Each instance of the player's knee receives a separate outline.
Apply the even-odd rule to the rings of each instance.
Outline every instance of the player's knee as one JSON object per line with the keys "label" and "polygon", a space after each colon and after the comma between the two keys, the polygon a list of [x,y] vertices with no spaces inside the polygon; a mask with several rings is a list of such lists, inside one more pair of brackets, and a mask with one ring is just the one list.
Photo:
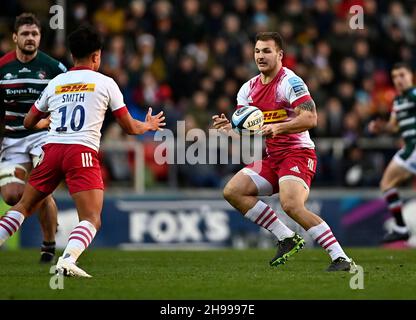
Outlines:
{"label": "player's knee", "polygon": [[12,206],[16,205],[20,200],[22,196],[22,194],[21,192],[13,191],[5,191],[1,193],[4,201],[7,205]]}
{"label": "player's knee", "polygon": [[289,215],[292,216],[299,214],[302,210],[302,204],[301,204],[295,199],[286,199],[281,202],[281,206],[283,211]]}
{"label": "player's knee", "polygon": [[228,183],[225,187],[223,191],[223,198],[229,202],[231,202],[237,198],[239,194],[239,190],[238,189],[235,185]]}
{"label": "player's knee", "polygon": [[383,192],[387,191],[387,190],[392,188],[394,187],[394,183],[393,183],[387,179],[383,178],[382,178],[379,185],[380,190]]}

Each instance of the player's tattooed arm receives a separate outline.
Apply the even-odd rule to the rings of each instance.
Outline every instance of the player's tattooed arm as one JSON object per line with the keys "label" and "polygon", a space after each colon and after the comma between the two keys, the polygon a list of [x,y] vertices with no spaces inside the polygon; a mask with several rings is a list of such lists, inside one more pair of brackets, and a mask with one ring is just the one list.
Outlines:
{"label": "player's tattooed arm", "polygon": [[309,99],[296,106],[294,110],[297,116],[290,121],[274,124],[267,125],[263,126],[262,130],[264,135],[270,135],[274,137],[279,134],[298,133],[314,128],[317,124],[317,115],[315,103],[312,99]]}
{"label": "player's tattooed arm", "polygon": [[309,111],[312,112],[316,112],[316,107],[314,101],[311,99],[302,103],[295,108],[295,111],[297,108],[297,113],[299,114],[301,110]]}

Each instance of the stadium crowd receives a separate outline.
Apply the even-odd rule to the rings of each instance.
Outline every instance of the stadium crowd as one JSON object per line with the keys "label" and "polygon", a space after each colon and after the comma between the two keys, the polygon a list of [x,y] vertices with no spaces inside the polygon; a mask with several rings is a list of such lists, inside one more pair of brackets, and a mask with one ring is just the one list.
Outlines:
{"label": "stadium crowd", "polygon": [[[315,185],[328,186],[376,186],[383,170],[398,145],[385,150],[365,150],[358,145],[358,138],[371,137],[366,130],[368,122],[376,117],[388,118],[395,91],[392,86],[389,71],[394,62],[403,61],[416,68],[415,49],[416,7],[412,1],[362,0],[232,0],[228,1],[210,0],[137,0],[73,1],[67,0],[66,27],[70,31],[83,22],[93,23],[105,36],[106,43],[100,71],[114,78],[122,90],[129,110],[137,118],[143,119],[148,106],[166,111],[168,129],[175,131],[177,120],[186,120],[186,129],[196,128],[209,129],[212,114],[224,113],[230,118],[236,103],[236,94],[242,84],[258,72],[253,57],[255,33],[262,31],[275,30],[280,32],[284,40],[284,66],[292,69],[305,80],[316,103],[318,112],[318,126],[311,133],[316,142],[321,138],[340,138],[345,143],[342,156],[335,156],[332,148],[317,148],[319,161]],[[174,169],[180,187],[221,187],[226,177],[242,167],[233,165],[179,165]],[[139,138],[144,141],[149,185],[166,184],[170,175],[168,166],[159,166],[153,163],[154,144],[151,135]],[[129,155],[117,157],[103,154],[103,160],[109,179],[121,180],[131,176],[123,161],[133,162]],[[42,49],[68,66],[72,63],[63,42],[57,44],[52,35],[45,39]],[[103,128],[103,141],[137,139],[123,136],[114,124],[114,119],[108,117]],[[364,10],[364,29],[352,29],[349,24],[351,16],[349,10],[352,5],[361,5]],[[19,10],[31,10],[24,1],[11,1],[7,4],[8,18],[3,16],[1,21],[11,25]],[[10,33],[3,30],[0,45],[1,55],[12,47]],[[44,5],[37,4],[36,11],[45,12],[43,21],[47,30],[49,2],[44,0]]]}

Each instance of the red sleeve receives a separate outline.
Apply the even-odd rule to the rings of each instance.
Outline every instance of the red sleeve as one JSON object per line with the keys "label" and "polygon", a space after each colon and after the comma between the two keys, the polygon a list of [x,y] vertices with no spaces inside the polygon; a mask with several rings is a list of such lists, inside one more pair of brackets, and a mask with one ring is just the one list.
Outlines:
{"label": "red sleeve", "polygon": [[34,115],[35,116],[39,118],[46,118],[48,115],[48,113],[40,111],[35,105],[32,105],[31,109],[30,110]]}
{"label": "red sleeve", "polygon": [[115,117],[118,118],[122,116],[127,113],[128,113],[128,110],[126,106],[122,107],[112,112]]}
{"label": "red sleeve", "polygon": [[306,95],[304,96],[303,96],[298,99],[293,101],[291,105],[294,108],[296,108],[298,105],[303,103],[309,100],[313,100],[312,99],[310,95]]}

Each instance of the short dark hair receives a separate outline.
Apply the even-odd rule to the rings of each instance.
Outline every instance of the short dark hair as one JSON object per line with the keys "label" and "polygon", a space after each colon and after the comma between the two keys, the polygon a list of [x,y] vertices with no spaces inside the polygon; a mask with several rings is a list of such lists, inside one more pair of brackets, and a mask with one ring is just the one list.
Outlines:
{"label": "short dark hair", "polygon": [[408,70],[409,72],[413,73],[412,67],[407,63],[403,62],[398,62],[394,64],[391,70],[392,71],[394,70],[403,68]]}
{"label": "short dark hair", "polygon": [[89,25],[82,25],[71,33],[68,37],[69,48],[74,58],[80,59],[88,57],[89,55],[98,50],[102,49],[103,45],[103,41],[102,37],[97,30],[93,27]]}
{"label": "short dark hair", "polygon": [[263,41],[274,40],[277,46],[281,49],[283,49],[283,40],[281,36],[278,32],[261,32],[256,34],[256,39],[255,37],[256,42],[259,41]]}
{"label": "short dark hair", "polygon": [[23,13],[16,17],[16,19],[14,25],[14,33],[18,33],[19,28],[24,25],[36,25],[39,29],[40,32],[41,28],[41,24],[38,18],[32,13]]}

